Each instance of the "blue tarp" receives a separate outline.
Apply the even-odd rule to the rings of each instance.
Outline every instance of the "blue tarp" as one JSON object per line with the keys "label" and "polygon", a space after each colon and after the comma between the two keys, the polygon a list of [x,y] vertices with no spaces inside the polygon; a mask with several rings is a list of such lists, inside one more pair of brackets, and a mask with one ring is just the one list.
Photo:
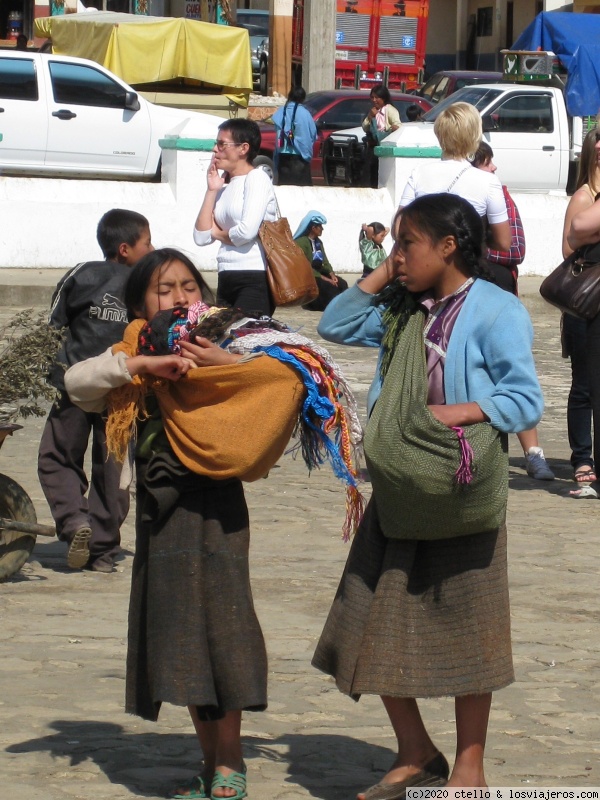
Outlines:
{"label": "blue tarp", "polygon": [[558,12],[541,12],[512,45],[512,50],[550,50],[556,54],[567,71],[566,98],[567,111],[572,116],[595,116],[600,110],[600,14],[593,14]]}

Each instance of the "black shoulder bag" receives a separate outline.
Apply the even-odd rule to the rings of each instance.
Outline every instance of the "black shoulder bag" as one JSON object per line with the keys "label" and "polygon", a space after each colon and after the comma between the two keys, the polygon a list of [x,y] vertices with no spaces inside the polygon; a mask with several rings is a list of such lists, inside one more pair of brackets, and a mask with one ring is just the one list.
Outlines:
{"label": "black shoulder bag", "polygon": [[587,320],[593,319],[600,311],[600,243],[596,243],[582,246],[561,263],[553,272],[544,279],[539,290],[542,297],[548,302],[562,311]]}

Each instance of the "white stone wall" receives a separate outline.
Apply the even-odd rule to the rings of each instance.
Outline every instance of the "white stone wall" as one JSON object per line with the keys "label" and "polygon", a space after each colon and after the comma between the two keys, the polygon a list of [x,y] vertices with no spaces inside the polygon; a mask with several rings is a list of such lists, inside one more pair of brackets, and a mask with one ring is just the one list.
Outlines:
{"label": "white stone wall", "polygon": [[[55,268],[64,270],[81,261],[102,258],[96,240],[96,225],[103,212],[115,207],[131,208],[148,217],[155,246],[174,246],[188,253],[201,269],[215,269],[217,245],[200,249],[193,243],[192,230],[205,188],[206,171],[210,153],[173,151],[163,153],[163,183],[89,180],[70,180],[0,177],[0,268]],[[304,215],[314,209],[324,214],[329,221],[324,230],[323,239],[328,256],[335,270],[341,272],[361,272],[358,238],[361,223],[378,220],[389,226],[401,188],[381,189],[349,189],[338,187],[286,187],[276,189],[282,214],[288,217],[293,231]],[[524,222],[527,245],[527,256],[521,274],[547,275],[560,260],[562,225],[568,198],[564,196],[515,194],[515,199]],[[389,239],[385,244],[388,251],[392,244]],[[385,162],[399,159],[381,159]]]}

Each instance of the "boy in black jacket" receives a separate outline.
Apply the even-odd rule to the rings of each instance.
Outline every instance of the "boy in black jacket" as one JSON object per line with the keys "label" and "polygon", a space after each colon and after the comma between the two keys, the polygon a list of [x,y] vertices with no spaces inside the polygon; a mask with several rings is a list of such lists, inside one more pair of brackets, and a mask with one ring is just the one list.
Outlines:
{"label": "boy in black jacket", "polygon": [[[67,565],[75,569],[86,567],[99,572],[112,572],[120,541],[120,527],[129,511],[129,494],[119,488],[120,466],[107,457],[104,419],[100,414],[86,413],[71,403],[64,389],[64,372],[66,367],[103,352],[120,340],[127,324],[127,314],[122,295],[131,268],[142,256],[153,249],[148,220],[136,212],[114,208],[101,218],[97,230],[97,239],[106,260],[81,263],[68,272],[58,284],[52,299],[49,323],[58,328],[66,328],[66,338],[48,379],[59,391],[58,399],[51,409],[41,439],[38,460],[38,477],[56,523],[58,538],[69,543]],[[91,483],[87,499],[88,480],[83,465],[91,431],[92,435]]]}

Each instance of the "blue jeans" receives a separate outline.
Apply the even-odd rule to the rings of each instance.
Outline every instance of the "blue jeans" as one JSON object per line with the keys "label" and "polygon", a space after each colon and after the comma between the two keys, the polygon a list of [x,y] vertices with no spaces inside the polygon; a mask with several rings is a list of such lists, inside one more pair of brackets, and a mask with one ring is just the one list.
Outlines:
{"label": "blue jeans", "polygon": [[[588,322],[568,314],[564,314],[562,324],[564,346],[566,354],[570,357],[572,378],[567,407],[567,424],[569,444],[571,449],[571,463],[574,469],[584,465],[594,466],[594,461],[600,457],[600,453],[595,453],[592,461],[592,402],[590,394],[591,387],[588,369]],[[598,353],[600,357],[600,326],[597,326],[597,343]],[[600,393],[596,401],[598,405],[598,424],[600,424]],[[590,365],[595,363],[590,359]]]}

